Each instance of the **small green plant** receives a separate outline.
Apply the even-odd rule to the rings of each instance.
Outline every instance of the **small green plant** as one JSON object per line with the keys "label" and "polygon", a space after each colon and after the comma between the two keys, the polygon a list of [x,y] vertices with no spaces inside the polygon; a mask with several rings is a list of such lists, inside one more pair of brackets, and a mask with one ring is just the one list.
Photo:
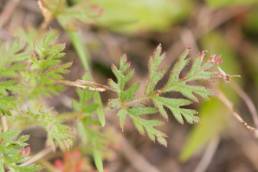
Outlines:
{"label": "small green plant", "polygon": [[[68,72],[71,63],[63,63],[62,58],[64,55],[64,44],[58,43],[56,32],[51,31],[44,34],[37,34],[32,37],[27,35],[26,39],[22,39],[18,38],[11,42],[5,43],[1,43],[0,51],[2,56],[0,63],[1,68],[0,73],[0,94],[1,98],[0,108],[2,123],[2,131],[0,137],[1,146],[0,147],[0,167],[1,171],[7,170],[12,171],[34,171],[37,169],[34,165],[22,166],[23,163],[27,161],[28,157],[20,153],[25,146],[27,137],[19,135],[17,131],[25,129],[31,126],[42,126],[47,132],[47,146],[50,146],[54,150],[58,148],[65,150],[72,148],[75,138],[73,133],[77,133],[80,139],[80,144],[83,151],[93,155],[96,166],[99,171],[103,171],[102,157],[102,153],[108,140],[102,130],[106,115],[110,113],[116,113],[119,119],[120,126],[123,130],[127,119],[130,119],[132,123],[141,135],[146,134],[152,141],[156,141],[165,146],[166,146],[166,134],[159,129],[162,123],[159,119],[154,119],[154,114],[160,114],[163,118],[168,119],[168,115],[172,114],[177,121],[181,123],[185,121],[192,124],[198,121],[197,111],[186,106],[198,101],[197,96],[206,98],[210,95],[210,91],[205,87],[195,82],[200,80],[209,81],[218,76],[217,64],[216,57],[206,59],[203,54],[196,58],[189,58],[189,50],[186,50],[180,57],[170,72],[159,68],[165,56],[161,51],[161,46],[158,47],[149,61],[149,78],[146,84],[144,93],[140,97],[135,95],[139,88],[139,84],[130,82],[134,76],[134,72],[131,68],[125,56],[122,57],[118,66],[113,65],[112,70],[116,80],[109,80],[109,85],[103,85],[92,82],[86,74],[81,80],[73,81],[68,81],[63,79],[64,74]],[[43,102],[43,98],[55,95],[61,91],[65,85],[78,87],[77,92],[79,99],[73,99],[73,113],[69,114],[76,125],[65,124],[67,116],[63,117],[49,107]],[[116,95],[104,106],[99,104],[97,95],[103,91],[113,91]],[[175,98],[170,96],[170,92],[177,92],[182,94],[186,98]],[[164,85],[158,86],[166,73],[168,73],[168,77],[167,81]],[[74,114],[78,114],[76,118],[72,118]]]}
{"label": "small green plant", "polygon": [[[186,122],[190,124],[198,122],[198,112],[191,108],[191,104],[198,102],[200,98],[206,98],[212,95],[206,84],[215,79],[228,76],[218,67],[221,59],[217,56],[206,57],[204,51],[196,58],[189,58],[190,49],[185,50],[174,65],[171,70],[166,69],[170,66],[161,67],[165,57],[159,45],[149,60],[148,69],[149,75],[146,83],[142,86],[137,83],[133,83],[134,71],[125,56],[121,57],[118,65],[113,65],[111,69],[114,75],[114,80],[110,79],[107,85],[95,83],[91,72],[88,54],[74,25],[77,20],[89,23],[95,20],[97,25],[106,24],[104,19],[96,19],[100,11],[87,1],[71,0],[69,5],[63,0],[39,0],[39,6],[44,17],[40,32],[33,30],[19,32],[17,37],[10,41],[0,43],[0,115],[1,119],[0,148],[0,172],[8,171],[13,172],[37,171],[39,167],[36,163],[38,156],[31,156],[23,152],[31,145],[27,145],[28,136],[21,135],[21,131],[30,127],[37,126],[44,128],[47,134],[46,148],[56,151],[66,151],[75,147],[85,154],[92,156],[96,167],[99,172],[104,172],[102,160],[108,147],[110,134],[106,132],[107,127],[115,127],[105,120],[108,115],[116,114],[122,131],[126,129],[125,125],[131,123],[141,135],[146,135],[151,141],[167,146],[166,135],[161,129],[164,120],[171,118],[182,124]],[[62,58],[65,54],[65,44],[59,42],[57,33],[51,30],[45,30],[49,24],[55,18],[68,35],[81,61],[85,71],[84,75],[76,81],[65,80],[64,75],[69,72],[70,63],[64,63]],[[70,98],[72,103],[71,111],[63,114],[46,104],[45,99],[59,94],[67,86],[76,87],[77,98]],[[103,104],[101,95],[105,91],[113,92],[113,97],[109,97],[108,103]],[[96,1],[99,6],[104,5],[100,1]],[[139,91],[139,87],[145,87],[144,91]],[[180,94],[182,98],[178,98],[174,93]]]}

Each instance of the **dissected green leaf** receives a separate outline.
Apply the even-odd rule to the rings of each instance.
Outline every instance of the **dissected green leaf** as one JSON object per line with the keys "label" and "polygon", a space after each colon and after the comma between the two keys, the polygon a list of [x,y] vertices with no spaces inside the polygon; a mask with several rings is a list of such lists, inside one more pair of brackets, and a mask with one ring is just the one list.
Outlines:
{"label": "dissected green leaf", "polygon": [[129,88],[125,90],[120,93],[120,99],[122,102],[129,101],[133,99],[135,95],[137,90],[138,90],[139,86],[139,84],[135,83],[133,84],[129,87]]}
{"label": "dissected green leaf", "polygon": [[194,115],[197,114],[197,111],[190,109],[189,109],[182,107],[188,105],[192,103],[190,100],[185,99],[181,99],[177,98],[178,99],[172,98],[168,98],[162,97],[156,96],[158,97],[153,98],[154,103],[158,105],[166,107],[171,111],[178,122],[182,124],[183,122],[184,124],[184,119],[189,123],[194,123],[198,122],[198,117]]}
{"label": "dissected green leaf", "polygon": [[[132,78],[134,73],[134,72],[130,67],[129,63],[127,61],[126,56],[122,56],[119,64],[119,68],[114,65],[112,67],[112,71],[114,74],[116,78],[116,81],[110,80],[109,79],[109,84],[112,89],[118,94],[118,97],[121,102],[125,102],[129,101],[133,99],[135,94],[139,87],[139,85],[135,83],[130,86],[127,89],[128,83]],[[112,99],[111,102],[113,101]]]}
{"label": "dissected green leaf", "polygon": [[119,118],[120,127],[123,129],[121,130],[123,130],[125,123],[127,114],[127,110],[125,109],[120,109],[117,114]]}
{"label": "dissected green leaf", "polygon": [[140,106],[136,107],[138,106],[134,107],[132,107],[128,109],[128,113],[132,115],[137,116],[146,115],[156,113],[158,112],[156,108],[152,107]]}
{"label": "dissected green leaf", "polygon": [[145,132],[149,138],[154,142],[157,141],[161,144],[165,146],[167,145],[167,143],[165,139],[166,135],[162,132],[155,128],[161,125],[161,122],[157,120],[150,120],[144,119],[138,116],[133,116],[135,115],[131,116],[133,123],[139,132],[140,133],[143,135]]}
{"label": "dissected green leaf", "polygon": [[71,129],[68,125],[62,124],[62,121],[58,118],[49,110],[45,107],[46,108],[35,106],[37,105],[32,105],[28,111],[23,113],[23,118],[25,118],[28,123],[32,124],[37,123],[37,125],[41,126],[46,129],[46,130],[48,134],[48,140],[49,144],[53,144],[50,146],[57,146],[61,148],[62,150],[66,150],[70,149],[73,144],[73,136],[71,130]]}
{"label": "dissected green leaf", "polygon": [[164,89],[165,89],[169,87],[179,80],[180,80],[180,75],[183,69],[189,64],[190,60],[189,56],[188,58],[189,53],[189,49],[185,50],[179,58],[175,65],[173,67],[170,73],[169,80],[168,80],[166,85]]}
{"label": "dissected green leaf", "polygon": [[[229,113],[227,109],[221,102],[215,98],[211,98],[203,103],[200,107],[200,117],[201,119],[199,124],[193,129],[188,138],[181,154],[180,157],[183,161],[188,160],[193,154],[197,152],[207,144],[211,140],[215,137],[219,136],[224,130],[227,126],[228,122],[227,113]],[[235,56],[229,45],[225,44],[225,40],[222,35],[217,33],[213,32],[204,37],[202,43],[209,51],[220,52],[223,58],[223,63],[221,66],[225,69],[230,73],[239,73],[240,71],[239,65],[235,59],[236,54]],[[220,84],[221,89],[231,100],[235,105],[238,99],[234,91],[226,84]]]}
{"label": "dissected green leaf", "polygon": [[[172,113],[178,122],[183,123],[185,119],[189,123],[194,123],[198,121],[197,112],[194,110],[184,107],[193,103],[193,101],[198,101],[197,95],[201,97],[206,98],[211,95],[209,90],[205,87],[200,85],[193,85],[192,82],[199,80],[207,80],[211,79],[214,75],[213,67],[216,65],[211,62],[203,59],[205,57],[199,57],[192,60],[193,62],[186,74],[185,73],[183,77],[183,72],[190,64],[191,60],[188,56],[189,54],[189,50],[187,50],[180,56],[178,60],[173,67],[169,74],[169,78],[166,84],[162,88],[158,89],[156,87],[158,83],[163,77],[164,73],[159,70],[159,66],[162,61],[163,57],[161,54],[161,50],[162,49],[158,48],[155,53],[153,58],[151,58],[149,66],[149,79],[146,90],[146,94],[149,96],[163,117],[167,119],[168,117],[165,107],[169,109]],[[186,98],[184,99],[165,98],[162,94],[169,92],[177,92],[182,94]],[[203,54],[199,56],[205,56]]]}
{"label": "dissected green leaf", "polygon": [[26,142],[29,138],[26,136],[22,136],[18,137],[19,133],[13,130],[8,130],[10,131],[2,132],[0,134],[0,143],[1,141],[0,148],[0,171],[2,172],[6,171],[3,169],[5,169],[11,172],[34,172],[38,171],[38,167],[33,165],[24,166],[20,166],[20,163],[23,163],[26,159],[27,157],[22,155],[21,153],[22,149],[26,147],[27,146]]}
{"label": "dissected green leaf", "polygon": [[207,98],[210,94],[210,93],[208,89],[202,86],[195,86],[188,83],[191,82],[198,80],[208,80],[212,78],[214,74],[211,69],[215,66],[211,62],[207,62],[203,61],[200,57],[193,59],[193,63],[188,73],[183,77],[179,77],[182,72],[190,62],[190,58],[187,58],[188,53],[189,55],[189,50],[182,54],[178,61],[175,65],[171,71],[169,79],[165,86],[162,89],[163,92],[168,92],[175,91],[180,93],[191,100],[198,101],[197,95],[202,96],[200,97]]}
{"label": "dissected green leaf", "polygon": [[92,124],[91,121],[90,121],[84,120],[86,121],[82,121],[78,122],[77,126],[80,136],[80,137],[82,140],[83,146],[85,150],[93,156],[94,162],[99,172],[103,172],[104,171],[103,168],[102,153],[106,143],[105,143],[107,139],[104,136],[101,132],[91,127],[90,124]]}
{"label": "dissected green leaf", "polygon": [[[55,94],[60,91],[64,88],[59,84],[57,84],[57,81],[62,80],[64,74],[68,72],[68,68],[70,67],[71,63],[62,64],[62,58],[64,55],[64,44],[57,43],[57,34],[54,32],[49,32],[43,35],[38,35],[38,37],[33,40],[34,44],[33,45],[33,50],[31,50],[31,47],[28,47],[28,50],[33,52],[28,52],[29,59],[30,65],[26,66],[29,67],[21,73],[23,80],[22,84],[27,87],[25,88],[28,95],[32,98],[39,97],[37,96],[47,95],[47,96]],[[25,92],[24,90],[21,92]]]}
{"label": "dissected green leaf", "polygon": [[149,95],[153,94],[155,88],[157,84],[163,77],[165,73],[165,70],[159,69],[159,67],[161,63],[165,56],[161,51],[162,51],[160,44],[158,47],[151,58],[150,58],[148,66],[149,70],[149,78],[148,83],[146,87],[145,92],[148,96]]}

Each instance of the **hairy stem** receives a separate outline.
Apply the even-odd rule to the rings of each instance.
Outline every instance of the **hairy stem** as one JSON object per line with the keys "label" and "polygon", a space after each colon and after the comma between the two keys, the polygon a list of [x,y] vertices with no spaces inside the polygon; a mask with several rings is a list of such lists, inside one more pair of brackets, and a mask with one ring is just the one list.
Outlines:
{"label": "hairy stem", "polygon": [[255,128],[251,126],[245,121],[243,119],[238,113],[234,110],[233,105],[227,97],[220,91],[218,91],[217,96],[221,101],[231,112],[234,118],[236,118],[239,123],[241,124],[247,129],[251,132],[252,132],[255,137],[258,137],[258,130]]}
{"label": "hairy stem", "polygon": [[258,116],[257,111],[254,104],[249,96],[235,83],[232,83],[231,87],[232,85],[232,87],[236,92],[243,100],[250,112],[253,120],[257,130],[258,128]]}

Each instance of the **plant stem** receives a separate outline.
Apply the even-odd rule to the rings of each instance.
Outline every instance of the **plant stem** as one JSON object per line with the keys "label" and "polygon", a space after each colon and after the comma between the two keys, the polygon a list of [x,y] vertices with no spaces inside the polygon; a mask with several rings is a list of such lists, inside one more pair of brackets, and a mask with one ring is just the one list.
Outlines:
{"label": "plant stem", "polygon": [[221,101],[231,112],[234,118],[236,118],[238,122],[244,126],[248,131],[252,132],[255,137],[257,138],[258,136],[258,129],[255,129],[257,128],[251,126],[245,121],[243,119],[238,113],[234,110],[233,105],[227,97],[220,91],[218,91],[217,94],[217,96]]}
{"label": "plant stem", "polygon": [[248,108],[251,114],[253,120],[256,127],[257,130],[258,128],[258,114],[255,106],[251,99],[241,88],[241,87],[236,84],[237,83],[232,82],[231,87],[235,90],[237,94],[241,97]]}
{"label": "plant stem", "polygon": [[133,100],[126,103],[127,106],[132,106],[138,104],[143,103],[149,100],[150,100],[150,98],[146,96],[142,96],[144,97],[137,98]]}
{"label": "plant stem", "polygon": [[34,163],[35,162],[41,159],[53,151],[53,148],[52,147],[48,147],[44,149],[30,158],[30,159],[21,164],[20,166],[27,166]]}
{"label": "plant stem", "polygon": [[8,126],[6,116],[2,116],[1,119],[2,127],[4,132],[8,130]]}
{"label": "plant stem", "polygon": [[[86,75],[86,79],[89,80],[93,81],[93,78],[90,67],[89,54],[85,46],[84,45],[82,40],[79,34],[79,32],[71,31],[67,30],[67,32],[74,47],[81,61],[85,71]],[[100,94],[97,91],[94,95],[94,101],[100,106],[97,110],[97,114],[100,122],[103,127],[105,124],[105,116],[103,108],[103,105]]]}
{"label": "plant stem", "polygon": [[77,53],[79,58],[80,58],[81,61],[86,74],[90,76],[88,77],[91,79],[93,79],[91,72],[90,66],[89,55],[88,51],[84,45],[78,32],[74,31],[67,31],[67,35],[68,34],[71,41]]}

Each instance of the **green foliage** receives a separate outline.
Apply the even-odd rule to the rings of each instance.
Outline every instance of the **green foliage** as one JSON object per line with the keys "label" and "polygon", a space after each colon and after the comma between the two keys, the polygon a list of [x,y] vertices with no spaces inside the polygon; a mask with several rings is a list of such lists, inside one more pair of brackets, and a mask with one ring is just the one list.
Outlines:
{"label": "green foliage", "polygon": [[21,153],[23,148],[24,148],[28,145],[24,142],[26,142],[28,138],[27,136],[18,136],[18,132],[12,130],[8,131],[2,132],[0,134],[0,171],[3,172],[7,170],[11,172],[32,172],[36,171],[37,167],[33,165],[28,166],[24,166],[18,165],[21,163],[25,161],[26,157]]}
{"label": "green foliage", "polygon": [[188,84],[191,82],[198,80],[207,80],[211,79],[213,73],[210,69],[214,66],[211,62],[205,62],[200,58],[202,57],[196,58],[195,58],[190,70],[189,71],[185,76],[181,77],[180,76],[180,75],[185,67],[190,63],[190,59],[186,56],[188,56],[188,51],[186,51],[180,58],[171,71],[171,73],[167,83],[166,84],[162,89],[162,92],[169,92],[174,91],[179,92],[187,98],[192,100],[194,101],[198,101],[198,100],[195,95],[198,95],[205,98],[208,97],[209,93],[207,89],[203,86],[195,86]]}
{"label": "green foliage", "polygon": [[[78,133],[78,144],[85,154],[91,155],[99,172],[104,172],[102,159],[107,146],[107,141],[105,123],[105,115],[111,111],[117,114],[121,128],[124,130],[127,118],[129,119],[140,134],[147,135],[152,141],[167,146],[166,135],[159,129],[163,124],[160,119],[155,119],[155,114],[160,113],[163,118],[168,119],[168,115],[173,114],[174,118],[180,123],[186,122],[191,124],[198,121],[197,111],[189,107],[192,103],[197,102],[199,98],[207,98],[210,94],[209,90],[197,82],[208,81],[213,78],[217,68],[211,59],[206,60],[203,53],[198,58],[190,59],[188,50],[185,51],[169,72],[160,67],[165,57],[159,46],[149,61],[149,76],[146,88],[140,97],[136,96],[139,90],[139,84],[131,82],[134,76],[134,72],[129,65],[125,56],[122,57],[119,66],[112,65],[112,71],[116,79],[109,81],[108,91],[113,91],[115,95],[106,106],[103,106],[100,94],[97,90],[77,89],[77,98],[73,100],[72,122],[66,122],[52,109],[47,106],[42,99],[58,94],[64,88],[61,84],[64,76],[68,71],[70,63],[62,63],[65,45],[58,43],[58,36],[53,30],[43,34],[35,30],[30,30],[26,32],[20,32],[14,41],[0,43],[0,117],[5,115],[10,126],[8,131],[0,131],[0,171],[25,171],[36,171],[35,166],[20,166],[26,159],[20,152],[26,145],[27,136],[18,137],[19,133],[13,131],[13,127],[22,129],[33,126],[42,126],[47,132],[47,145],[66,151],[72,147],[75,133]],[[68,0],[39,0],[40,8],[45,19],[41,31],[55,18],[59,22],[67,34],[84,67],[85,73],[82,80],[94,82],[90,68],[89,55],[83,41],[75,27],[75,22],[79,21],[105,27],[118,32],[130,33],[140,31],[160,31],[166,29],[172,24],[183,19],[191,10],[192,4],[185,0],[175,0],[171,2],[167,0],[143,0],[139,1],[113,0],[106,1],[94,0],[90,1],[82,0]],[[211,114],[211,118],[204,117],[205,124],[200,124],[201,128],[206,130],[203,134],[198,128],[192,138],[197,142],[189,142],[188,148],[182,156],[184,160],[188,158],[198,147],[210,139],[212,135],[218,134],[224,127],[213,128],[211,135],[206,128],[211,124],[210,119],[221,122],[218,116]],[[181,94],[182,98],[176,98],[172,96],[174,92]],[[166,73],[168,78],[166,83],[161,85]],[[214,108],[221,107],[215,102]],[[201,112],[206,114],[205,106]],[[200,132],[204,137],[200,137]]]}
{"label": "green foliage", "polygon": [[182,20],[187,16],[192,8],[192,4],[185,0],[176,0],[172,2],[165,0],[144,0],[140,1],[134,0],[129,1],[123,0],[116,0],[102,1],[98,0],[86,1],[82,0],[82,1],[73,0],[73,6],[68,6],[64,0],[41,0],[43,9],[42,12],[46,20],[49,20],[53,18],[57,18],[59,22],[63,25],[65,29],[71,30],[75,29],[74,25],[76,21],[81,21],[87,23],[89,23],[108,28],[114,31],[122,32],[127,33],[136,32],[140,30],[150,30],[159,31],[167,29],[170,25]]}
{"label": "green foliage", "polygon": [[[112,70],[117,80],[116,82],[112,80],[109,80],[109,84],[113,90],[115,90],[118,94],[118,98],[121,103],[132,100],[138,88],[138,84],[134,84],[128,88],[125,87],[127,86],[126,84],[132,79],[134,72],[134,71],[130,69],[130,65],[127,62],[126,56],[123,56],[120,61],[119,68],[113,65],[112,68]],[[111,103],[111,104],[115,105],[114,101],[115,102],[118,102],[113,100]]]}
{"label": "green foliage", "polygon": [[[208,100],[207,100],[200,105],[200,115],[201,121],[190,133],[187,139],[184,147],[180,156],[181,160],[185,161],[189,159],[193,154],[198,152],[204,146],[215,137],[216,137],[222,134],[224,130],[228,127],[229,121],[226,114],[229,113],[226,107],[214,97]],[[223,58],[223,63],[221,66],[226,70],[231,73],[240,73],[240,69],[236,59],[236,55],[233,52],[231,48],[228,44],[225,44],[225,41],[222,35],[214,32],[209,34],[202,40],[202,44],[211,52],[220,51]],[[221,83],[219,86],[224,93],[235,104],[238,102],[238,98],[232,88],[226,84]]]}
{"label": "green foliage", "polygon": [[[167,107],[173,114],[176,119],[179,123],[183,124],[185,119],[187,122],[192,124],[196,122],[198,122],[198,117],[194,115],[197,114],[197,111],[190,109],[183,108],[182,106],[190,105],[193,102],[189,101],[190,100],[176,98],[176,99],[171,98],[167,98],[159,96],[157,96],[153,98],[153,100],[155,105],[162,113],[161,115],[166,118],[167,118],[167,114],[164,108],[165,107]],[[184,117],[184,119],[182,118]]]}
{"label": "green foliage", "polygon": [[45,107],[30,107],[30,108],[23,117],[26,122],[31,124],[35,123],[39,126],[45,128],[48,134],[48,144],[54,147],[58,146],[62,150],[67,150],[72,147],[73,142],[73,138],[70,127],[61,123],[61,120],[58,119],[57,116],[53,115],[53,112],[52,112]]}
{"label": "green foliage", "polygon": [[[58,93],[62,88],[58,82],[58,81],[63,79],[63,75],[67,72],[67,68],[71,65],[69,63],[65,64],[60,63],[63,56],[64,44],[57,44],[57,34],[53,32],[49,32],[45,34],[39,35],[27,36],[23,43],[17,37],[14,41],[0,44],[0,52],[2,56],[0,62],[1,69],[0,72],[0,90],[1,104],[0,106],[1,116],[8,114],[7,123],[9,119],[14,119],[16,120],[12,123],[24,121],[28,124],[26,127],[30,126],[39,125],[45,128],[48,133],[48,139],[50,143],[63,149],[67,149],[71,147],[72,143],[72,136],[69,127],[65,125],[45,107],[40,99],[44,96],[49,96]],[[1,148],[0,154],[4,154],[1,160],[1,165],[7,167],[12,171],[33,171],[34,168],[30,168],[29,166],[23,167],[16,165],[24,160],[20,154],[21,148],[25,146],[24,142],[27,140],[22,137],[16,140],[17,134],[10,129],[9,131],[1,133],[1,140],[1,144],[5,149]],[[43,110],[39,108],[35,108],[35,104],[40,104],[40,107],[44,107]]]}
{"label": "green foliage", "polygon": [[[16,74],[19,73],[22,68],[23,70],[24,66],[23,61],[28,57],[22,52],[18,52],[23,49],[23,45],[17,41],[5,44],[3,43],[0,44],[0,51],[1,55],[0,62],[0,79],[1,77],[0,84],[0,111],[1,115],[10,114],[10,110],[15,108],[16,106],[16,100],[15,95],[19,93],[19,88]],[[12,95],[9,94],[12,93]]]}
{"label": "green foliage", "polygon": [[[102,125],[100,121],[95,119],[94,114],[98,114],[99,111],[103,111],[103,110],[102,106],[99,106],[99,103],[95,101],[95,97],[97,93],[98,92],[87,90],[77,90],[77,93],[79,97],[79,100],[74,100],[73,102],[73,106],[74,110],[82,114],[82,120],[78,121],[77,124],[77,129],[79,134],[82,141],[82,146],[85,152],[92,155],[96,166],[99,172],[103,172],[104,171],[102,159],[103,155],[103,152],[106,145],[106,141],[107,139],[103,133],[103,132],[99,130]],[[85,75],[84,79],[88,78]]]}
{"label": "green foliage", "polygon": [[[163,123],[159,120],[154,118],[155,114],[160,113],[163,117],[168,118],[168,110],[172,113],[177,121],[181,123],[185,120],[189,123],[195,123],[198,119],[196,111],[187,107],[187,106],[198,100],[197,96],[206,98],[210,95],[208,90],[204,86],[193,84],[197,81],[202,80],[210,80],[214,75],[214,70],[216,66],[211,59],[205,60],[203,53],[199,57],[192,60],[187,57],[189,52],[187,51],[183,54],[175,64],[172,70],[168,72],[168,81],[160,88],[157,87],[167,71],[159,68],[165,56],[161,52],[160,45],[149,60],[149,79],[143,94],[140,98],[136,97],[139,88],[139,84],[130,82],[134,76],[134,72],[129,65],[125,56],[122,57],[118,67],[113,64],[112,69],[116,80],[109,80],[109,89],[116,93],[116,97],[112,98],[105,108],[103,107],[100,95],[96,90],[78,89],[77,92],[79,99],[73,101],[73,105],[74,111],[80,115],[76,123],[78,132],[82,142],[83,147],[87,147],[85,151],[93,156],[98,171],[103,171],[102,157],[106,144],[106,139],[101,128],[105,123],[104,111],[109,110],[117,112],[121,127],[123,130],[128,117],[141,135],[146,134],[152,141],[156,141],[165,146],[167,145],[166,140],[166,134],[158,129]],[[48,134],[48,145],[65,150],[69,149],[73,143],[73,138],[71,128],[67,125],[63,124],[54,111],[50,109],[42,103],[41,98],[45,96],[51,96],[56,94],[62,90],[62,86],[58,83],[63,80],[63,76],[68,70],[70,63],[62,64],[64,45],[57,43],[57,36],[54,31],[42,35],[36,34],[29,34],[23,33],[24,43],[21,44],[16,41],[2,45],[0,50],[3,55],[3,59],[0,64],[2,68],[7,68],[9,69],[0,71],[0,95],[5,106],[0,106],[2,115],[9,114],[9,119],[17,119],[17,123],[22,122],[28,126],[38,125],[44,127]],[[87,56],[81,44],[78,44],[77,40],[81,41],[77,35],[72,35],[75,48],[78,52],[81,58],[85,60],[84,66],[87,73],[84,75],[83,79],[88,81],[93,79],[88,65]],[[182,94],[185,98],[176,98],[168,97],[170,92],[177,92]],[[4,166],[6,166],[6,162],[3,162]]]}
{"label": "green foliage", "polygon": [[257,1],[255,0],[206,0],[209,6],[216,8],[227,7],[227,6],[240,5],[248,5],[257,4]]}
{"label": "green foliage", "polygon": [[160,44],[154,53],[154,55],[150,58],[148,66],[149,70],[149,74],[148,85],[147,83],[145,94],[149,95],[153,95],[155,92],[155,88],[159,81],[163,78],[166,71],[163,69],[164,70],[159,69],[159,67],[165,56],[165,54],[161,54],[161,50],[162,51]]}
{"label": "green foliage", "polygon": [[[154,64],[149,64],[150,78],[148,83],[146,92],[151,98],[154,104],[159,110],[159,111],[164,118],[169,118],[165,107],[171,111],[178,122],[183,123],[185,119],[189,123],[194,123],[198,121],[198,117],[196,117],[197,111],[190,109],[184,107],[193,103],[193,101],[198,101],[196,95],[201,97],[206,98],[210,95],[209,91],[203,86],[199,86],[191,84],[193,82],[199,80],[208,80],[212,78],[214,73],[213,74],[214,64],[210,61],[204,61],[204,54],[201,54],[200,57],[193,59],[192,65],[187,73],[183,76],[183,70],[188,66],[190,62],[190,58],[188,58],[189,50],[186,50],[181,56],[174,66],[170,73],[167,83],[163,87],[159,89],[155,89],[156,86],[159,80],[161,80],[164,74],[164,71],[160,71],[158,67],[162,61],[164,55],[161,54],[160,48],[158,48],[151,61]],[[173,98],[168,98],[161,95],[170,92],[178,92],[185,96],[185,99]]]}
{"label": "green foliage", "polygon": [[116,78],[117,81],[109,80],[109,84],[112,89],[117,93],[117,98],[111,99],[110,102],[111,108],[119,109],[118,113],[117,113],[120,121],[120,125],[123,130],[125,122],[127,115],[131,119],[134,125],[141,134],[146,133],[151,140],[153,141],[157,140],[160,144],[166,145],[165,139],[165,134],[155,128],[161,125],[160,121],[156,120],[148,120],[143,118],[144,115],[152,114],[157,112],[156,108],[144,106],[143,104],[137,104],[137,106],[130,106],[128,103],[131,101],[135,100],[135,94],[139,88],[138,84],[135,83],[129,86],[128,87],[128,82],[132,79],[134,72],[130,69],[130,65],[128,64],[125,56],[123,56],[120,61],[118,69],[116,66],[112,66],[112,70]]}
{"label": "green foliage", "polygon": [[80,135],[80,137],[82,140],[82,144],[86,152],[91,154],[92,155],[96,166],[99,172],[103,172],[104,171],[102,159],[103,155],[103,152],[106,145],[106,142],[107,138],[105,138],[104,134],[101,133],[98,129],[94,127],[94,122],[93,122],[90,120],[86,119],[81,122],[78,122],[77,128]]}
{"label": "green foliage", "polygon": [[64,49],[64,44],[57,44],[56,42],[57,38],[57,34],[53,32],[49,32],[48,34],[42,35],[41,39],[34,43],[33,52],[31,52],[29,60],[30,65],[28,69],[22,74],[25,79],[24,84],[31,86],[31,96],[36,96],[48,95],[46,96],[52,95],[62,90],[62,86],[55,83],[62,79],[64,74],[68,71],[67,69],[71,64],[69,63],[65,64],[61,64],[61,60],[64,55],[63,51]]}
{"label": "green foliage", "polygon": [[[79,33],[70,31],[67,31],[74,47],[81,61],[85,71],[85,75],[83,79],[92,81],[93,79],[91,75],[91,70],[89,64],[89,56],[87,50],[84,45]],[[101,123],[102,126],[105,126],[105,116],[103,108],[103,106],[100,94],[97,92],[95,92],[90,96],[95,105],[99,107],[96,110],[97,115],[100,123]],[[87,90],[84,91],[87,92]]]}
{"label": "green foliage", "polygon": [[[190,65],[191,59],[187,57],[189,53],[188,50],[184,52],[169,73],[168,81],[166,83],[162,88],[158,89],[157,86],[159,82],[164,76],[166,72],[165,69],[161,70],[159,66],[164,58],[164,54],[161,53],[161,47],[159,46],[149,61],[149,78],[144,94],[141,98],[134,97],[138,89],[138,84],[130,84],[130,80],[132,79],[134,73],[127,61],[125,56],[122,57],[120,61],[119,67],[112,66],[112,70],[116,78],[116,81],[110,80],[109,84],[111,88],[117,95],[117,97],[110,100],[110,104],[111,108],[119,110],[117,114],[119,118],[121,128],[123,129],[127,117],[129,117],[134,125],[141,134],[146,133],[149,138],[153,141],[157,141],[166,146],[165,134],[157,129],[161,124],[160,120],[148,119],[144,116],[149,116],[158,112],[165,118],[168,119],[167,109],[172,112],[175,118],[179,123],[183,123],[185,119],[189,123],[193,123],[198,122],[197,111],[185,107],[198,100],[197,96],[204,98],[207,98],[210,94],[209,90],[205,87],[200,85],[193,85],[193,82],[201,80],[209,80],[215,77],[216,64],[210,59],[204,59],[205,55],[203,52],[199,57],[192,60],[192,64],[186,74],[183,74],[185,69]],[[166,94],[172,92],[177,92],[182,94],[186,98],[177,98],[165,97]],[[147,106],[143,104],[147,101],[151,101],[154,106]]]}
{"label": "green foliage", "polygon": [[201,120],[197,127],[193,129],[193,130],[189,136],[182,152],[181,153],[180,158],[183,162],[184,161],[188,160],[193,154],[197,152],[207,143],[215,137],[220,135],[219,134],[227,127],[228,118],[227,114],[230,113],[226,107],[217,99],[215,98],[211,98],[211,99],[203,103],[200,108],[199,111],[200,116]]}
{"label": "green foliage", "polygon": [[188,15],[192,7],[192,3],[189,3],[189,1],[181,0],[175,0],[172,2],[168,0],[140,0],[142,1],[134,0],[129,1],[125,0],[110,0],[108,1],[94,0],[92,1],[98,5],[102,9],[103,9],[101,14],[96,20],[96,24],[102,26],[106,27],[112,30],[127,33],[138,32],[136,31],[143,30],[145,31],[150,30],[159,31],[166,30],[170,25],[182,20]]}

